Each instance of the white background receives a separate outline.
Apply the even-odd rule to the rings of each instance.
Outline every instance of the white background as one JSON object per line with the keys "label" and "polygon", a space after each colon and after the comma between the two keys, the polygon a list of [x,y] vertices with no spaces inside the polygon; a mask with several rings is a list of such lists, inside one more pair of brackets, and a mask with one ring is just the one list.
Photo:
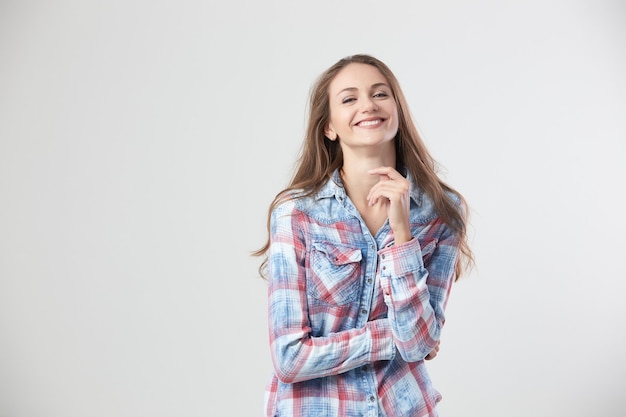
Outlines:
{"label": "white background", "polygon": [[429,149],[445,169],[441,175],[466,196],[473,210],[471,233],[479,267],[453,287],[440,355],[429,364],[434,382],[444,397],[439,410],[444,417],[619,416],[626,412],[626,341],[624,184],[626,177],[626,4],[621,0],[429,1],[202,1],[198,0],[0,1],[0,417],[132,417],[261,416],[264,386],[271,370],[266,331],[266,285],[255,273],[259,260],[248,255],[265,241],[266,207],[288,180],[304,133],[308,89],[317,75],[345,54],[370,53],[385,61],[398,76]]}

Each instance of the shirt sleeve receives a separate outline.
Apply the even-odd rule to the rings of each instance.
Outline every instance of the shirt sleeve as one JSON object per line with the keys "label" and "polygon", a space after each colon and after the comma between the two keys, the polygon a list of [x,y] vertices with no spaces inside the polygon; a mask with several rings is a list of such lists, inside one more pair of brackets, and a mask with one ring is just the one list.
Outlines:
{"label": "shirt sleeve", "polygon": [[[433,349],[439,340],[445,318],[444,311],[455,275],[455,266],[458,254],[459,241],[458,234],[439,219],[426,227],[425,235],[419,239],[414,237],[411,241],[402,244],[389,246],[379,251],[380,260],[379,271],[384,300],[388,307],[388,318],[390,322],[395,343],[402,358],[408,362],[423,360]],[[420,244],[420,240],[425,244],[424,248]]]}
{"label": "shirt sleeve", "polygon": [[320,337],[312,337],[310,324],[308,320],[305,278],[305,264],[306,242],[302,227],[306,222],[304,215],[295,208],[292,202],[287,202],[278,206],[272,213],[270,220],[270,238],[268,284],[268,323],[271,355],[276,375],[282,382],[291,383],[338,374],[376,361],[392,359],[396,351],[389,321],[385,319],[369,321],[364,327],[346,330]]}

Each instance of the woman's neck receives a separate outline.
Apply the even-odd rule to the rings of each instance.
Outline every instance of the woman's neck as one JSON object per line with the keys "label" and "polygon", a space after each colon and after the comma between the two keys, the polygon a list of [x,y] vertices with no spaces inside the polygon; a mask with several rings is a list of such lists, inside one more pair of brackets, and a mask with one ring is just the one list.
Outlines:
{"label": "woman's neck", "polygon": [[371,189],[381,178],[377,175],[373,175],[368,172],[370,169],[377,168],[381,166],[390,166],[395,168],[395,156],[392,158],[383,158],[379,157],[364,159],[365,158],[350,160],[352,159],[344,159],[344,163],[341,169],[340,173],[343,184],[347,194],[354,203],[366,202],[369,193]]}

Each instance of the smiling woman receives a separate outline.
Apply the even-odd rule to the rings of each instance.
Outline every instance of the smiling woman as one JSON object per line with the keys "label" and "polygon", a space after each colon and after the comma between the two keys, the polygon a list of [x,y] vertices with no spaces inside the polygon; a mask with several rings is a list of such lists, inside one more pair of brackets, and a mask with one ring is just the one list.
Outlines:
{"label": "smiling woman", "polygon": [[377,68],[370,65],[358,63],[352,63],[337,75],[330,84],[329,92],[330,119],[324,135],[332,141],[342,138],[344,159],[358,157],[352,152],[376,152],[376,148],[371,145],[378,141],[389,142],[386,147],[393,147],[392,141],[398,129],[398,115],[397,106],[394,100],[391,88],[387,83],[385,78]]}
{"label": "smiling woman", "polygon": [[417,131],[396,77],[384,63],[370,55],[354,55],[340,60],[320,76],[312,91],[308,127],[297,169],[287,189],[277,194],[268,211],[268,242],[253,254],[264,257],[259,272],[268,280],[269,334],[274,371],[266,390],[265,416],[331,417],[365,415],[406,416],[437,416],[436,406],[442,397],[431,383],[424,361],[436,357],[445,318],[444,312],[453,282],[465,272],[473,260],[466,233],[468,207],[461,194],[438,178],[436,166]]}

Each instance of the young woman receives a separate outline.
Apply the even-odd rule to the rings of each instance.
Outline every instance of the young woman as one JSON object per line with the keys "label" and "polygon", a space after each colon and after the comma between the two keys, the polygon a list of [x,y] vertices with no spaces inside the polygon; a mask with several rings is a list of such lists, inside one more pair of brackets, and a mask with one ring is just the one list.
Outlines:
{"label": "young woman", "polygon": [[265,258],[259,270],[268,281],[269,338],[274,370],[265,395],[266,417],[437,416],[436,406],[442,397],[431,383],[424,361],[436,355],[445,318],[444,311],[451,287],[473,261],[466,234],[468,208],[461,194],[439,179],[435,163],[419,135],[396,77],[384,63],[370,55],[355,55],[341,59],[321,75],[311,92],[308,126],[295,174],[287,188],[278,194],[269,209],[267,243],[254,254]]}

